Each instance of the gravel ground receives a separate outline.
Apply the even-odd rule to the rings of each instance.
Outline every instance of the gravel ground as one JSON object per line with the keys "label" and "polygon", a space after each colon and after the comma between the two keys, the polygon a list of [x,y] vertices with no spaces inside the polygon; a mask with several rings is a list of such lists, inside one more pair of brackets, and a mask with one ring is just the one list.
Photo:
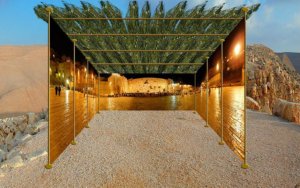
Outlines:
{"label": "gravel ground", "polygon": [[[76,146],[70,145],[54,164],[51,170],[45,170],[46,157],[42,157],[36,160],[28,162],[25,166],[0,172],[0,187],[141,187],[293,187],[300,182],[300,126],[287,122],[276,117],[261,113],[248,111],[248,143],[250,168],[246,170],[240,168],[241,160],[226,146],[218,145],[219,138],[211,129],[203,127],[205,123],[198,115],[190,111],[103,111],[90,122],[90,129],[84,129],[78,137]],[[41,147],[47,147],[46,131],[36,136],[24,146],[23,151],[30,151],[36,149],[37,145]]]}

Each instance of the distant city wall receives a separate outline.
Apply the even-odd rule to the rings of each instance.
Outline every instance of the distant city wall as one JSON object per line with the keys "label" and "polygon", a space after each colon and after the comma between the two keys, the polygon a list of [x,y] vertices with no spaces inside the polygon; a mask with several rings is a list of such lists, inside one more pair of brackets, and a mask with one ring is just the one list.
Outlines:
{"label": "distant city wall", "polygon": [[191,85],[185,85],[175,84],[174,85],[173,80],[169,79],[157,78],[152,78],[148,77],[144,78],[129,79],[129,80],[125,77],[118,74],[112,74],[108,79],[108,81],[101,81],[102,84],[100,86],[101,91],[101,95],[110,95],[126,93],[186,93],[192,91],[193,89]]}

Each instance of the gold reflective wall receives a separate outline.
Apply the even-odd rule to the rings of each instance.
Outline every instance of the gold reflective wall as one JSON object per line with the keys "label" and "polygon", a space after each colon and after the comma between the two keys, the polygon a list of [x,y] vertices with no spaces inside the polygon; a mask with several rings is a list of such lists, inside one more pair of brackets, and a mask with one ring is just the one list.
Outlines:
{"label": "gold reflective wall", "polygon": [[[73,47],[73,43],[61,30],[56,24],[56,23],[51,20],[50,24],[51,28],[50,33],[50,47],[51,51],[50,56],[50,84],[49,88],[50,102],[50,111],[49,122],[50,126],[49,143],[49,163],[52,164],[72,141],[76,140],[75,136],[80,133],[83,128],[87,126],[88,121],[92,118],[96,111],[95,105],[97,88],[96,81],[97,83],[97,75],[94,69],[90,66],[88,70],[85,58],[78,49],[75,49],[75,68],[74,70]],[[89,104],[87,103],[87,99],[89,100]],[[89,114],[87,111],[89,108]]]}
{"label": "gold reflective wall", "polygon": [[[243,19],[225,40],[223,44],[223,88],[222,86],[223,94],[223,137],[226,144],[242,159],[244,159],[245,147],[244,129],[245,125],[244,120],[244,80],[245,54],[245,24]],[[222,114],[221,81],[222,71],[221,50],[221,46],[220,46],[209,59],[208,62],[208,79],[209,77],[208,86],[208,122],[210,127],[221,137],[222,129],[221,112]],[[206,120],[206,79],[206,64],[200,71],[204,76],[201,77],[200,92],[199,97],[200,105],[197,110],[202,117]]]}

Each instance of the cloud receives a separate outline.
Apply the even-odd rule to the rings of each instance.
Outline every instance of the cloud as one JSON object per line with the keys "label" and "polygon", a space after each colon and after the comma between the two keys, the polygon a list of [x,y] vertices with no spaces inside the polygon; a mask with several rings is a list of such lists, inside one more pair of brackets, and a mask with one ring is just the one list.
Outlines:
{"label": "cloud", "polygon": [[266,3],[269,4],[277,6],[280,5],[291,4],[295,4],[299,3],[299,0],[265,0]]}
{"label": "cloud", "polygon": [[251,18],[247,22],[247,39],[248,43],[257,43],[264,44],[271,48],[275,51],[280,52],[291,51],[296,52],[300,52],[300,37],[297,36],[297,34],[300,30],[300,19],[299,21],[300,14],[297,7],[300,7],[300,1],[293,1],[293,0],[283,3],[280,1],[273,1],[267,0],[263,2],[262,1],[262,5],[258,11],[259,12],[254,13]]}
{"label": "cloud", "polygon": [[213,1],[209,1],[209,4],[212,6],[216,6],[224,4],[228,1],[226,0],[211,0]]}
{"label": "cloud", "polygon": [[299,20],[300,16],[300,12],[298,12],[294,14],[292,20],[291,18],[291,22],[287,24],[287,28],[295,29],[299,29],[300,32],[300,18]]}
{"label": "cloud", "polygon": [[248,5],[256,4],[261,3],[262,3],[262,0],[245,0],[245,4]]}
{"label": "cloud", "polygon": [[[209,0],[208,2],[208,6],[211,7],[220,5],[225,4],[224,8],[230,8],[235,6],[239,6],[244,4],[244,1],[242,0]],[[189,0],[191,1],[187,1],[193,6],[204,3],[206,1],[204,0]]]}
{"label": "cloud", "polygon": [[273,11],[274,11],[274,7],[269,6],[265,6],[264,9],[264,19],[268,20],[272,19]]}

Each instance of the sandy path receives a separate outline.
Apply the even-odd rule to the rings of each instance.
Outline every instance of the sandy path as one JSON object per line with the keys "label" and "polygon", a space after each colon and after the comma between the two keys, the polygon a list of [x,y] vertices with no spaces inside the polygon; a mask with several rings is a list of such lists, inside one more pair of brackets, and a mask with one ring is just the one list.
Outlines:
{"label": "sandy path", "polygon": [[[54,165],[54,169],[46,170],[42,166],[47,162],[45,157],[36,160],[23,167],[4,173],[4,177],[0,178],[0,184],[4,187],[123,187],[231,187],[293,187],[300,182],[300,126],[292,124],[275,117],[260,113],[249,111],[249,159],[250,169],[244,170],[240,168],[241,162],[235,154],[226,146],[218,146],[219,137],[210,129],[204,128],[204,122],[198,115],[188,111],[104,111],[90,122],[91,129],[85,129],[77,138],[77,145],[68,147]],[[28,147],[34,147],[33,143],[45,145],[46,137],[36,136]]]}

